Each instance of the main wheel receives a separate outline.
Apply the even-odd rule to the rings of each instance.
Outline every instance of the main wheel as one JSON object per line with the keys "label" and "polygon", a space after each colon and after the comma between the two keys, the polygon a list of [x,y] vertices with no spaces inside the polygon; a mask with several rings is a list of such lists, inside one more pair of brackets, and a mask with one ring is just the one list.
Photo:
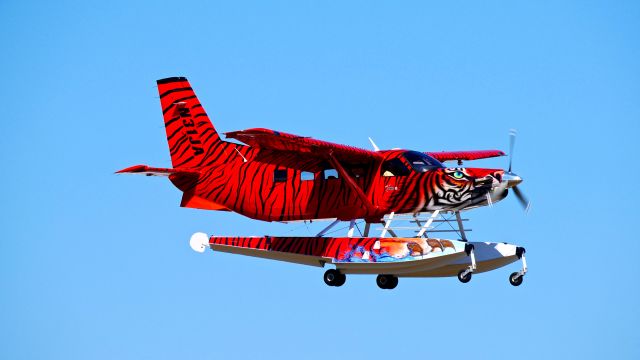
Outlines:
{"label": "main wheel", "polygon": [[[464,283],[468,283],[471,280],[472,276],[472,272],[467,272],[467,269],[464,269],[460,271],[457,276],[460,282]],[[463,275],[466,271],[466,275],[463,276]]]}
{"label": "main wheel", "polygon": [[377,276],[376,281],[377,285],[382,289],[392,289],[396,287],[398,283],[398,278],[392,275],[385,275],[381,274]]}
{"label": "main wheel", "polygon": [[330,286],[340,286],[344,284],[346,280],[346,275],[342,274],[337,270],[333,269],[329,269],[324,273],[324,277],[323,278],[325,283]]}
{"label": "main wheel", "polygon": [[518,286],[522,284],[524,276],[525,275],[521,275],[517,272],[513,272],[509,277],[509,280],[510,284],[514,286]]}
{"label": "main wheel", "polygon": [[397,276],[391,276],[391,282],[388,284],[387,289],[393,289],[397,287],[399,281]]}

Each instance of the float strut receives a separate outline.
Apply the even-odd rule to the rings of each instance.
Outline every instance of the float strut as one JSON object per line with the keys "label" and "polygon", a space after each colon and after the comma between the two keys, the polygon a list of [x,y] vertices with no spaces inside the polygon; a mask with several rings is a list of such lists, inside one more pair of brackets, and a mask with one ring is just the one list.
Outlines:
{"label": "float strut", "polygon": [[471,265],[465,269],[461,276],[465,276],[470,273],[474,273],[472,272],[477,269],[474,251],[474,245],[472,244],[467,243],[466,245],[465,243],[465,253],[470,257],[471,261]]}
{"label": "float strut", "polygon": [[522,269],[518,272],[519,276],[524,276],[527,272],[527,265],[525,255],[526,251],[525,248],[521,247],[517,247],[516,250],[516,255],[522,262]]}

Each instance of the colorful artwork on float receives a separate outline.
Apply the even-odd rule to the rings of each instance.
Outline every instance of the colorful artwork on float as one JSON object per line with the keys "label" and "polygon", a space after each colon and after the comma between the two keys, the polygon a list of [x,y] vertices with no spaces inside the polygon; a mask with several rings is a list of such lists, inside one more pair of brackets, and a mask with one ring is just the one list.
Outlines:
{"label": "colorful artwork on float", "polygon": [[440,239],[410,238],[386,238],[312,237],[226,237],[212,236],[209,240],[209,245],[218,245],[257,250],[273,251],[292,254],[318,257],[330,259],[335,263],[378,262],[392,262],[418,260],[456,253],[464,250],[464,242]]}
{"label": "colorful artwork on float", "polygon": [[418,260],[431,257],[454,253],[462,249],[457,250],[453,241],[447,240],[416,238],[404,238],[402,239],[381,239],[376,241],[372,246],[368,247],[362,245],[354,244],[352,248],[333,260],[335,262],[392,262]]}

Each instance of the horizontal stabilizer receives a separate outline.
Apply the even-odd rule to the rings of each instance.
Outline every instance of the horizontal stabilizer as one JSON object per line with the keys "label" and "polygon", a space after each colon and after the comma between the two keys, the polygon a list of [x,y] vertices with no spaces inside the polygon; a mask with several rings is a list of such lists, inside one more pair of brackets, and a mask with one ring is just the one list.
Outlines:
{"label": "horizontal stabilizer", "polygon": [[136,165],[117,171],[116,174],[139,174],[149,176],[167,176],[174,175],[193,176],[198,176],[199,172],[194,170],[188,169],[160,168],[152,167],[144,165]]}

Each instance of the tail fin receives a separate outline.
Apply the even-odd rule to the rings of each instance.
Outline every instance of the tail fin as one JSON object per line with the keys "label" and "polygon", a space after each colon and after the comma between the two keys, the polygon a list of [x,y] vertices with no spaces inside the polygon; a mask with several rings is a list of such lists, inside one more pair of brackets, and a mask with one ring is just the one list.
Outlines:
{"label": "tail fin", "polygon": [[173,168],[192,168],[207,165],[207,159],[217,152],[218,148],[224,148],[223,143],[205,111],[186,78],[182,77],[172,77],[157,81],[167,137]]}

